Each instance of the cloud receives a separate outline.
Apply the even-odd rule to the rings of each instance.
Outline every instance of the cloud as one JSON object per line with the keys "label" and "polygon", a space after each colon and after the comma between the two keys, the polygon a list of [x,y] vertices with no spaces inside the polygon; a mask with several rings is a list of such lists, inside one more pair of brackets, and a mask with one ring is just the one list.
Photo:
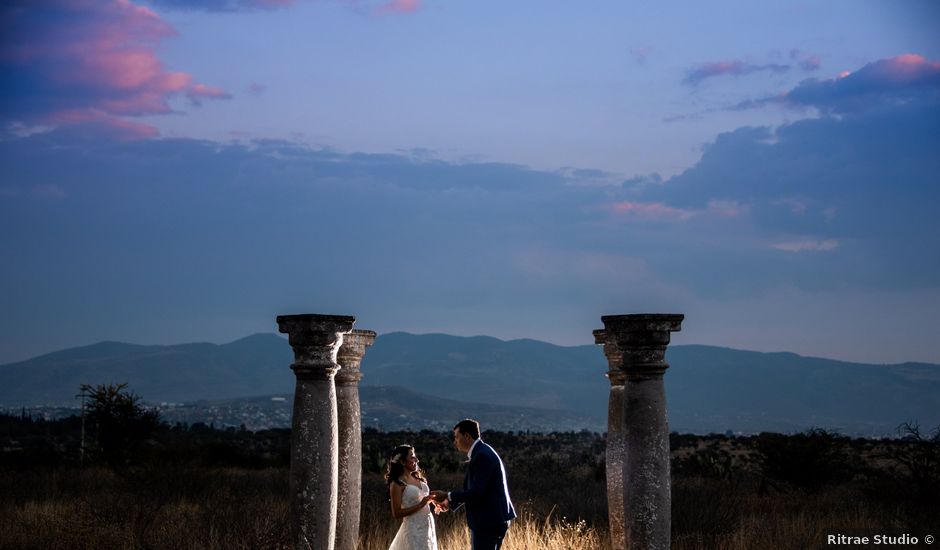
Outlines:
{"label": "cloud", "polygon": [[940,99],[940,63],[915,54],[905,54],[867,64],[855,72],[845,72],[832,79],[812,79],[804,81],[781,97],[781,101],[794,105],[815,107],[823,112],[832,113],[856,112],[874,107],[908,102],[920,99]]}
{"label": "cloud", "polygon": [[817,56],[813,56],[800,60],[799,63],[800,68],[806,72],[811,72],[819,70],[821,66],[821,59]]}
{"label": "cloud", "polygon": [[147,137],[157,133],[152,127],[130,121],[128,117],[171,113],[169,100],[175,96],[186,96],[196,106],[206,99],[226,99],[232,96],[223,90],[196,82],[190,74],[167,70],[156,54],[156,48],[161,41],[176,34],[175,30],[150,9],[122,0],[87,2],[76,0],[53,0],[40,4],[27,1],[7,3],[0,9],[4,30],[0,45],[0,70],[6,75],[0,93],[0,121],[8,126],[13,123],[54,126],[81,124],[97,127],[127,137]]}
{"label": "cloud", "polygon": [[186,91],[186,95],[194,105],[201,105],[202,99],[231,99],[232,95],[220,88],[207,86],[202,84],[196,84]]}
{"label": "cloud", "polygon": [[93,109],[75,109],[73,110],[62,110],[43,116],[43,121],[53,127],[68,127],[71,133],[125,140],[145,139],[157,137],[159,133],[153,126],[109,115],[103,112]]}
{"label": "cloud", "polygon": [[659,202],[620,201],[612,204],[610,208],[613,212],[619,215],[649,219],[667,219],[686,220],[695,215],[693,211],[671,207]]}
{"label": "cloud", "polygon": [[[741,128],[721,135],[706,148],[699,163],[657,186],[649,186],[632,201],[660,204],[663,210],[702,212],[719,204],[745,205],[742,209],[729,208],[738,215],[726,219],[730,225],[718,225],[718,216],[694,216],[698,238],[718,238],[701,250],[714,249],[718,241],[742,248],[752,260],[726,259],[740,265],[762,257],[763,267],[753,263],[752,281],[790,280],[800,288],[815,289],[823,285],[855,285],[882,288],[906,288],[932,286],[940,279],[940,260],[925,251],[940,249],[940,222],[933,213],[940,199],[936,176],[940,171],[940,134],[936,130],[940,114],[940,102],[916,96],[906,103],[888,103],[881,108],[799,121],[776,128]],[[779,258],[761,256],[760,248],[790,252],[823,252],[827,254],[789,254]],[[715,251],[712,261],[732,253]],[[699,226],[711,219],[710,227]],[[736,284],[747,283],[735,277]]]}
{"label": "cloud", "polygon": [[813,72],[818,70],[821,66],[821,58],[817,55],[804,55],[802,51],[798,49],[791,49],[789,53],[790,59],[794,61],[804,72]]}
{"label": "cloud", "polygon": [[289,7],[296,3],[296,0],[150,0],[150,4],[168,9],[186,11],[228,12],[262,10],[275,10]]}
{"label": "cloud", "polygon": [[[804,120],[775,129],[743,128],[720,135],[691,169],[671,178],[644,176],[620,185],[572,184],[571,171],[541,171],[508,164],[444,162],[427,154],[377,155],[316,149],[290,142],[264,141],[225,144],[183,139],[120,141],[91,139],[69,127],[0,142],[5,163],[0,179],[0,234],[17,236],[3,241],[1,254],[18,260],[0,271],[0,286],[17,289],[5,303],[7,343],[32,320],[54,317],[84,339],[144,321],[172,332],[184,318],[190,327],[218,326],[222,319],[248,319],[266,326],[283,311],[333,311],[355,313],[366,328],[408,329],[408,321],[437,330],[488,333],[517,326],[521,314],[548,338],[569,329],[558,321],[584,315],[587,335],[599,312],[686,310],[695,301],[716,304],[696,317],[708,320],[730,302],[753,324],[776,316],[778,308],[801,309],[780,296],[794,289],[802,296],[870,295],[891,304],[890,293],[934,297],[940,275],[940,222],[934,212],[940,199],[935,176],[940,170],[937,105],[913,103],[873,112]],[[111,324],[86,327],[88,310]]]}
{"label": "cloud", "polygon": [[402,14],[413,13],[417,11],[421,8],[421,0],[391,0],[375,8],[377,14]]}
{"label": "cloud", "polygon": [[[166,9],[180,11],[198,11],[222,13],[233,12],[270,11],[288,8],[296,4],[299,0],[150,0],[150,4]],[[422,0],[332,0],[336,3],[342,4],[363,15],[376,15],[407,14],[414,13],[422,9]]]}
{"label": "cloud", "polygon": [[653,50],[650,46],[646,46],[632,48],[628,51],[634,59],[636,63],[643,65],[647,60]]}
{"label": "cloud", "polygon": [[741,216],[748,212],[749,206],[732,200],[710,200],[704,209],[689,209],[672,207],[660,202],[645,202],[626,200],[613,203],[608,209],[618,216],[629,218],[645,220],[668,220],[685,221],[697,216],[708,216],[726,218],[733,218]]}
{"label": "cloud", "polygon": [[835,250],[839,244],[838,240],[832,239],[819,240],[811,239],[805,239],[807,240],[792,241],[777,243],[770,245],[775,249],[790,252],[815,251],[814,252]]}
{"label": "cloud", "polygon": [[786,65],[773,63],[760,65],[747,62],[740,60],[731,60],[706,63],[688,70],[683,82],[685,84],[695,86],[707,79],[722,76],[740,76],[758,72],[762,72],[766,71],[776,74],[784,73],[790,70],[790,66]]}
{"label": "cloud", "polygon": [[[934,180],[940,169],[940,139],[931,121],[939,120],[940,108],[929,104],[909,104],[878,112],[803,120],[776,128],[743,128],[720,135],[693,167],[674,177],[642,176],[618,184],[597,182],[592,170],[541,171],[511,164],[442,162],[431,155],[343,153],[272,140],[226,144],[182,140],[100,143],[70,129],[4,141],[4,157],[12,160],[0,186],[24,200],[32,186],[55,182],[72,203],[85,203],[87,211],[76,211],[67,233],[78,238],[87,222],[127,228],[168,239],[162,252],[149,245],[155,259],[171,265],[178,245],[195,255],[207,253],[223,268],[230,258],[246,258],[261,270],[290,271],[296,254],[285,249],[281,258],[260,244],[300,234],[294,246],[314,246],[314,235],[338,235],[354,245],[336,258],[359,273],[350,279],[365,285],[401,288],[409,298],[428,301],[481,300],[494,288],[532,296],[535,291],[513,275],[480,268],[511,263],[523,250],[555,250],[560,257],[583,258],[582,268],[601,265],[590,258],[628,257],[643,261],[651,276],[703,296],[753,294],[783,284],[805,289],[844,285],[910,288],[940,280],[940,261],[923,252],[940,248],[940,222],[931,212],[940,199]],[[47,214],[11,207],[5,230],[14,231],[16,218],[28,227]],[[319,269],[316,254],[300,262],[299,277]],[[590,285],[591,278],[578,271],[563,280]],[[373,279],[376,264],[389,282]],[[328,284],[346,287],[344,280],[330,276]],[[114,242],[116,257],[132,259]],[[156,216],[153,205],[168,205]],[[534,266],[540,256],[526,255]],[[577,292],[560,286],[557,293]],[[99,237],[91,231],[87,243]]]}
{"label": "cloud", "polygon": [[663,181],[662,177],[657,173],[651,173],[653,174],[641,175],[637,175],[624,181],[621,186],[626,190],[634,190],[640,192],[651,186],[658,186],[662,185]]}
{"label": "cloud", "polygon": [[733,200],[709,200],[706,211],[711,214],[722,217],[729,218],[733,218],[741,216],[748,212],[750,206]]}
{"label": "cloud", "polygon": [[844,71],[836,77],[828,79],[806,79],[792,89],[774,96],[742,101],[730,109],[743,110],[763,107],[770,104],[777,104],[800,109],[811,107],[825,114],[846,114],[909,103],[940,101],[940,63],[916,54],[905,54],[894,57],[883,59],[867,64],[856,71]]}

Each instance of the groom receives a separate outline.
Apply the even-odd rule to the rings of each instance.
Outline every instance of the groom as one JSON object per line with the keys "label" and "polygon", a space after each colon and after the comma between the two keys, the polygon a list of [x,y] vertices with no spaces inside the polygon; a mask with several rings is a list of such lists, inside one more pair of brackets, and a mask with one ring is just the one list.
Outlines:
{"label": "groom", "polygon": [[434,500],[443,503],[445,507],[452,509],[466,504],[466,518],[471,534],[472,550],[499,550],[511,521],[516,515],[509,496],[504,465],[494,449],[480,439],[480,426],[476,420],[463,419],[454,428],[454,442],[458,451],[466,454],[469,462],[465,476],[464,490],[442,491],[434,491],[431,495]]}

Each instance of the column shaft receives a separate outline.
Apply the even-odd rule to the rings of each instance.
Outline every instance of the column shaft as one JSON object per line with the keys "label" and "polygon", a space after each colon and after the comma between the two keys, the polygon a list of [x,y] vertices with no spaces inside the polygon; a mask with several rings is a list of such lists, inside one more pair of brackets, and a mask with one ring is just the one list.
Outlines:
{"label": "column shaft", "polygon": [[277,316],[280,333],[287,333],[296,359],[291,366],[297,378],[293,409],[290,476],[292,541],[295,549],[333,550],[336,531],[338,477],[338,443],[337,400],[334,376],[340,367],[336,360],[337,353],[343,341],[343,335],[351,331],[355,318],[346,316],[320,315],[301,315]]}
{"label": "column shaft", "polygon": [[624,485],[623,474],[625,453],[624,438],[624,385],[611,385],[609,398],[606,458],[607,490],[609,529],[612,550],[624,550],[624,512],[623,489]]}
{"label": "column shaft", "polygon": [[339,446],[337,509],[336,550],[356,550],[358,543],[361,508],[361,475],[362,469],[361,446],[361,416],[359,392],[360,366],[366,347],[371,346],[376,336],[376,332],[364,330],[355,330],[344,337],[344,342],[338,353],[338,361],[343,369],[336,375]]}
{"label": "column shaft", "polygon": [[627,379],[624,389],[623,412],[625,419],[624,441],[625,455],[623,466],[624,491],[621,495],[624,511],[624,549],[669,549],[671,537],[671,482],[669,440],[663,379],[659,379],[635,380]]}
{"label": "column shaft", "polygon": [[622,370],[622,354],[620,354],[615,342],[608,340],[605,329],[594,330],[595,343],[603,346],[609,369],[607,376],[611,385],[608,404],[608,421],[605,462],[606,470],[609,532],[612,550],[624,550],[624,530],[623,469],[625,448],[624,443],[624,376]]}
{"label": "column shaft", "polygon": [[[605,350],[613,373],[617,365],[624,380],[621,409],[623,454],[621,499],[623,512],[622,539],[613,540],[615,528],[611,527],[613,548],[669,550],[671,541],[671,486],[669,436],[663,375],[668,367],[664,356],[671,332],[680,330],[684,316],[664,314],[602,316],[605,327]],[[611,416],[616,416],[616,411],[611,410]]]}

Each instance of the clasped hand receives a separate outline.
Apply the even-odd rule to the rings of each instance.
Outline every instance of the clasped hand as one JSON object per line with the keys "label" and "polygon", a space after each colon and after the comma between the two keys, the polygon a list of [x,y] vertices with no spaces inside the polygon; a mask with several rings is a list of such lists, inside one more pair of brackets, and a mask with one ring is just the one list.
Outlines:
{"label": "clasped hand", "polygon": [[428,495],[432,500],[432,504],[434,505],[434,509],[435,514],[439,514],[441,512],[446,512],[450,510],[448,495],[446,491],[437,490],[432,492]]}

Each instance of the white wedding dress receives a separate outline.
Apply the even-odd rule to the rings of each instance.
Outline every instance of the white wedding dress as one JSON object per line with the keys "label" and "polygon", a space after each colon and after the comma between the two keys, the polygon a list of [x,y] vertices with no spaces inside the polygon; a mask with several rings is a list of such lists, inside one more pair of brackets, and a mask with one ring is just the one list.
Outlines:
{"label": "white wedding dress", "polygon": [[[414,513],[404,518],[401,525],[388,550],[438,550],[434,518],[429,506],[425,506]],[[409,508],[419,503],[423,497],[429,495],[429,486],[422,481],[420,487],[409,484],[403,490],[401,508]]]}

